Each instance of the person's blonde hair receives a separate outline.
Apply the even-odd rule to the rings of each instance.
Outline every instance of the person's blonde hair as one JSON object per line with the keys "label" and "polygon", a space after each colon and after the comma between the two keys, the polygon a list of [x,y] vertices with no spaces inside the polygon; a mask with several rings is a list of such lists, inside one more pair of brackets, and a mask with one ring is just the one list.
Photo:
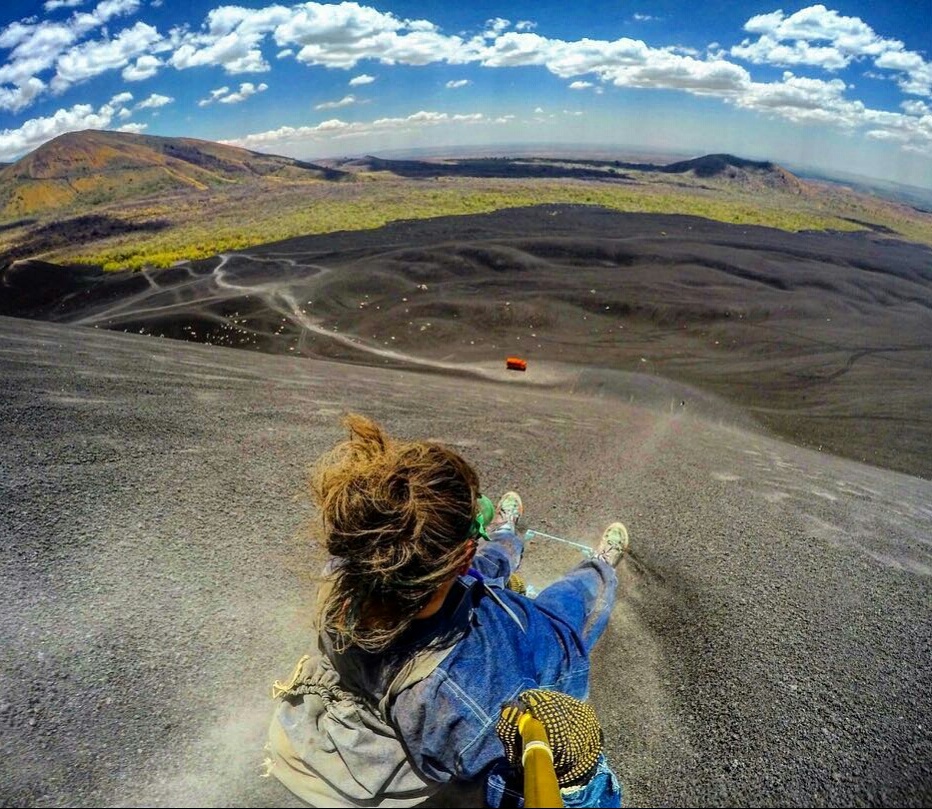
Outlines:
{"label": "person's blonde hair", "polygon": [[317,461],[311,475],[311,493],[319,509],[325,547],[338,561],[331,589],[322,607],[323,626],[332,633],[338,650],[353,645],[369,651],[384,651],[410,624],[444,582],[470,558],[466,542],[471,533],[478,494],[478,475],[461,456],[441,444],[423,441],[403,441],[390,438],[376,422],[353,413],[343,420],[351,436]]}

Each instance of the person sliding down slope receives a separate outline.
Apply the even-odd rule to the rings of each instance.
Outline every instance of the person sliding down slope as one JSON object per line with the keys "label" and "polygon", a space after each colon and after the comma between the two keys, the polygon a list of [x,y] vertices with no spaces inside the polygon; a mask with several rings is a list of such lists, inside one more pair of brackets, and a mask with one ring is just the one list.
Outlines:
{"label": "person sliding down slope", "polygon": [[[352,414],[344,420],[350,435],[316,463],[310,488],[321,515],[324,542],[330,555],[318,595],[317,651],[302,658],[290,680],[273,687],[279,700],[269,731],[267,771],[310,804],[324,806],[413,806],[452,782],[484,783],[486,799],[494,807],[517,799],[506,783],[512,768],[496,729],[504,706],[530,690],[557,691],[583,701],[588,694],[589,654],[607,625],[618,585],[615,570],[629,543],[623,524],[609,525],[595,554],[532,599],[505,587],[522,556],[523,544],[518,532],[525,507],[515,491],[502,496],[489,526],[478,513],[479,478],[462,456],[436,442],[395,440],[369,418]],[[562,773],[565,805],[620,806],[621,787],[600,751],[583,771]]]}

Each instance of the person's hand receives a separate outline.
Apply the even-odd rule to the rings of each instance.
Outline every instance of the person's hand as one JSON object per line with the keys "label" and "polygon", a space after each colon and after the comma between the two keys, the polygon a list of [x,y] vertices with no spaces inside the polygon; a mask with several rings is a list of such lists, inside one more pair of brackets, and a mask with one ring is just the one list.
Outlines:
{"label": "person's hand", "polygon": [[532,689],[521,693],[516,700],[504,705],[496,729],[510,764],[517,768],[521,766],[523,747],[519,726],[522,715],[527,711],[544,726],[553,754],[553,762],[559,785],[563,787],[587,782],[596,766],[603,747],[602,729],[592,706],[561,692]]}

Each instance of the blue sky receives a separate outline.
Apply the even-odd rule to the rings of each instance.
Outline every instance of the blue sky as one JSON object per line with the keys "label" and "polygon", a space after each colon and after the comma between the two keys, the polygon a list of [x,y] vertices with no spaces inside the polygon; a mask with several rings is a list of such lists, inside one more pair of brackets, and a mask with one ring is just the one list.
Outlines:
{"label": "blue sky", "polygon": [[411,148],[529,143],[586,144],[623,151],[731,152],[743,156],[932,187],[932,10],[929,1],[802,3],[659,0],[652,2],[446,2],[302,3],[246,2],[239,5],[165,0],[48,0],[36,3],[5,2],[0,21],[0,160],[13,160],[63,132],[91,128],[221,140],[260,151],[310,159]]}

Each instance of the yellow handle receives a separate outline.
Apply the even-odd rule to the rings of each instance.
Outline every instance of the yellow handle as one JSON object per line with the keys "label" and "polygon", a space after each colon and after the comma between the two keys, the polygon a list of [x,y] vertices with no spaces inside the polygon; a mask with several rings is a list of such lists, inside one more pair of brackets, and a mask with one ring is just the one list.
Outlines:
{"label": "yellow handle", "polygon": [[564,807],[553,763],[553,755],[544,725],[526,712],[519,721],[518,725],[523,741],[524,792],[525,806],[529,809],[539,809],[553,807]]}

